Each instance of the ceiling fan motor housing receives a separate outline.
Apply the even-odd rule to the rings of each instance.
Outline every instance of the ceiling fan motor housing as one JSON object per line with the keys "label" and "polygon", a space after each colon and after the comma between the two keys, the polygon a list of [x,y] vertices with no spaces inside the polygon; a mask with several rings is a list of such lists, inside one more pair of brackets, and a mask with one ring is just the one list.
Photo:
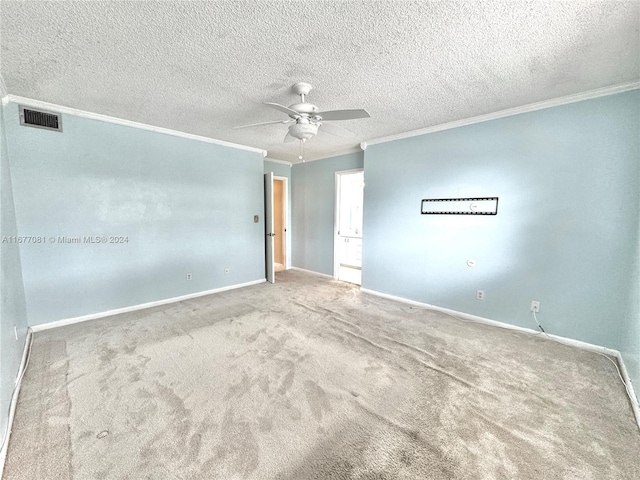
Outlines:
{"label": "ceiling fan motor housing", "polygon": [[289,108],[298,112],[302,114],[312,115],[319,112],[319,108],[315,105],[306,102],[304,103],[297,103],[289,106]]}

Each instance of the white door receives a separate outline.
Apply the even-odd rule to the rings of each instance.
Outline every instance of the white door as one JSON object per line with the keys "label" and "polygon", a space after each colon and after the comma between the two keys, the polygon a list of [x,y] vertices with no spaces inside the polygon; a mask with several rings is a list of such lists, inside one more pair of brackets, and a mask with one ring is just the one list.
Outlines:
{"label": "white door", "polygon": [[274,202],[273,183],[273,173],[271,172],[264,175],[264,179],[265,185],[264,189],[265,195],[265,229],[266,239],[265,243],[266,247],[266,278],[268,282],[275,283],[274,254],[274,238],[275,234],[274,229],[274,210],[273,206]]}
{"label": "white door", "polygon": [[334,254],[334,278],[361,285],[362,257],[362,238],[363,216],[364,184],[364,172],[361,170],[336,172],[336,232]]}

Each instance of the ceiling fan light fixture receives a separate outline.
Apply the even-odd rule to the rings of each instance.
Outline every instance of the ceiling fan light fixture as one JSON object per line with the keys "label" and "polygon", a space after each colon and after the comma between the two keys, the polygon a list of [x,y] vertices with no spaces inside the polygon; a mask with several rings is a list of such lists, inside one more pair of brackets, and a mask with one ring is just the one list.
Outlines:
{"label": "ceiling fan light fixture", "polygon": [[317,134],[318,130],[318,125],[311,123],[298,123],[292,124],[289,128],[289,134],[294,137],[302,141],[305,141],[313,137]]}
{"label": "ceiling fan light fixture", "polygon": [[278,123],[289,124],[288,131],[284,138],[284,143],[289,143],[300,140],[300,154],[297,159],[304,161],[304,142],[316,136],[320,126],[323,133],[345,138],[352,138],[356,136],[354,132],[342,127],[323,121],[337,121],[361,119],[371,117],[365,109],[322,110],[317,106],[306,101],[306,97],[313,88],[310,84],[303,82],[298,82],[292,88],[293,93],[300,96],[300,102],[287,106],[272,102],[263,102],[264,104],[289,116],[286,121],[271,121],[233,127],[237,129]]}

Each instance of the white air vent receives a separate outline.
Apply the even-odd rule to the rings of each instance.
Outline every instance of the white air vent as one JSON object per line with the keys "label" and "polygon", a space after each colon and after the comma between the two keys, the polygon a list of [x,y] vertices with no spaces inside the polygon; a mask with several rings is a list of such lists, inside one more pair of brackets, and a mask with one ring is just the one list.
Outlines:
{"label": "white air vent", "polygon": [[19,106],[20,120],[21,125],[29,126],[57,131],[62,131],[62,127],[60,114],[41,110],[36,110],[28,107],[22,106]]}

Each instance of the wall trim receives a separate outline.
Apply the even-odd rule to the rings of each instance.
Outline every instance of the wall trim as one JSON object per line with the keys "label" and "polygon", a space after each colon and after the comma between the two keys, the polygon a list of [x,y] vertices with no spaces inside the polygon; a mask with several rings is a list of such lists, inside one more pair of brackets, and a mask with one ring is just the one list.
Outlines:
{"label": "wall trim", "polygon": [[394,141],[456,128],[511,116],[568,104],[624,92],[640,88],[640,81],[635,81],[588,91],[555,98],[482,115],[436,125],[424,128],[369,140],[363,143],[367,146]]}
{"label": "wall trim", "polygon": [[82,316],[69,318],[37,325],[31,326],[32,332],[38,332],[69,325],[97,319],[140,310],[169,304],[213,294],[249,286],[266,282],[266,278],[252,281],[218,288],[186,295],[136,305]]}
{"label": "wall trim", "polygon": [[275,159],[267,157],[266,156],[264,160],[267,161],[282,164],[286,165],[290,167],[292,166],[292,162],[283,160]]}
{"label": "wall trim", "polygon": [[16,378],[18,381],[14,386],[14,391],[12,395],[9,412],[6,425],[6,439],[5,444],[0,452],[0,478],[2,478],[7,454],[10,441],[10,437],[18,399],[23,377],[24,371],[27,365],[28,357],[33,334],[31,329],[27,329],[27,333],[23,350],[21,361]]}
{"label": "wall trim", "polygon": [[2,104],[5,105],[10,102],[47,110],[52,110],[56,112],[105,122],[174,136],[227,147],[259,153],[266,157],[266,150],[234,143],[224,141],[202,136],[132,121],[77,109],[42,101],[14,95],[8,94],[2,97]]}
{"label": "wall trim", "polygon": [[[616,350],[617,354],[616,357],[620,368],[620,372],[623,379],[625,383],[626,383],[631,394],[636,400],[638,403],[638,396],[635,391],[630,377],[627,370],[622,353]],[[636,403],[630,402],[635,415],[639,427],[640,429],[640,406]]]}
{"label": "wall trim", "polygon": [[293,266],[289,269],[293,270],[311,274],[327,278],[334,280],[333,276],[318,272],[301,268]]}
{"label": "wall trim", "polygon": [[[359,289],[363,293],[372,295],[427,309],[441,312],[459,318],[506,329],[519,331],[525,333],[537,335],[541,333],[531,328],[521,327],[458,311],[425,303],[364,288]],[[595,352],[613,357],[617,360],[623,380],[627,384],[630,394],[638,401],[621,353],[617,350],[569,338],[550,334],[546,334],[551,338],[560,343],[585,350]],[[640,429],[640,408],[631,401],[629,401],[639,429]]]}

